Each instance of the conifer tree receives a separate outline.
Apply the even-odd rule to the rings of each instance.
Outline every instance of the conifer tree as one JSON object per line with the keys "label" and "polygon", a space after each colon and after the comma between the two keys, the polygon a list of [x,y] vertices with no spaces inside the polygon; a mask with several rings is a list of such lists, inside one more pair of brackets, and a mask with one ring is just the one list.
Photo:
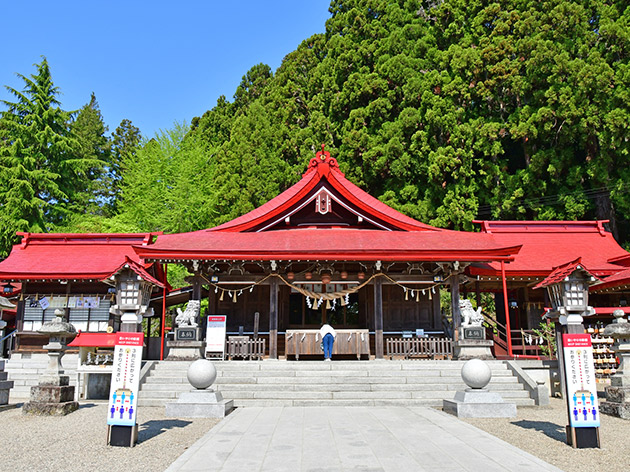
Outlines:
{"label": "conifer tree", "polygon": [[47,232],[64,223],[79,195],[88,188],[87,177],[89,170],[99,164],[96,159],[77,157],[79,144],[70,127],[72,114],[61,109],[58,99],[59,89],[53,83],[47,59],[43,58],[41,63],[35,65],[36,73],[28,77],[21,74],[16,74],[25,83],[22,91],[6,86],[15,101],[2,101],[8,110],[0,112],[0,209],[0,253],[6,254],[15,238],[15,231],[34,231]]}

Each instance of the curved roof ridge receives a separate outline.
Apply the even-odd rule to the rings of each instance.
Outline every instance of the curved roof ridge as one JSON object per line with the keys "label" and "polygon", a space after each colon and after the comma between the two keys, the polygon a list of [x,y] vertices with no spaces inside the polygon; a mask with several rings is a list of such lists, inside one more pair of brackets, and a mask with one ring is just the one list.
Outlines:
{"label": "curved roof ridge", "polygon": [[362,211],[384,221],[399,230],[408,231],[443,231],[442,229],[422,223],[396,210],[377,199],[348,180],[340,170],[336,159],[330,157],[330,153],[324,150],[322,144],[322,151],[318,152],[315,158],[311,159],[308,167],[301,180],[274,198],[257,208],[245,214],[230,221],[204,231],[226,231],[239,232],[251,230],[266,221],[277,218],[279,214],[296,204],[323,180],[327,181],[347,200]]}

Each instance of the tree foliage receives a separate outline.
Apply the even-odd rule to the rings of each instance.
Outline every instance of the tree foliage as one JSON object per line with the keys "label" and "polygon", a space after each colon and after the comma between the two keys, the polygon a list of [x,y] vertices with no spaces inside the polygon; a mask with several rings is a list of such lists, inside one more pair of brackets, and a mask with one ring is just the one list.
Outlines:
{"label": "tree foliage", "polygon": [[57,99],[60,90],[53,84],[48,64],[45,58],[36,67],[36,73],[28,77],[18,74],[25,85],[22,91],[6,86],[15,101],[2,101],[8,109],[1,112],[0,173],[0,245],[5,255],[15,237],[15,231],[35,231],[46,232],[65,222],[83,191],[88,171],[99,164],[95,159],[78,157],[79,144],[70,127],[71,114],[62,110]]}
{"label": "tree foliage", "polygon": [[75,153],[75,158],[93,162],[93,166],[86,169],[85,174],[85,189],[79,193],[76,203],[76,212],[100,215],[111,215],[112,200],[111,195],[112,184],[106,165],[111,162],[111,141],[106,135],[108,129],[104,122],[99,106],[94,93],[92,93],[89,103],[83,106],[78,112],[75,119],[71,124],[71,128],[78,143]]}
{"label": "tree foliage", "polygon": [[246,74],[232,104],[221,98],[216,107],[194,121],[190,137],[206,145],[216,176],[217,223],[236,216],[269,199],[299,179],[309,157],[322,141],[337,158],[349,178],[383,201],[416,218],[443,227],[471,229],[473,218],[553,219],[608,218],[615,233],[620,219],[615,215],[628,210],[628,95],[629,10],[623,2],[548,0],[544,1],[438,2],[367,0],[334,0],[325,33],[307,39],[287,57],[272,77],[259,64]]}
{"label": "tree foliage", "polygon": [[[351,181],[395,208],[426,223],[453,229],[473,229],[472,219],[611,219],[610,228],[622,243],[629,238],[630,225],[623,216],[630,211],[629,178],[630,9],[625,2],[609,0],[470,0],[332,0],[325,33],[306,38],[274,71],[259,63],[246,72],[231,101],[221,96],[214,107],[187,125],[177,124],[149,139],[141,139],[139,130],[125,119],[109,139],[112,152],[108,152],[95,99],[81,111],[74,124],[59,108],[46,63],[18,98],[0,120],[3,201],[0,209],[11,223],[1,228],[6,239],[14,229],[65,227],[76,230],[191,231],[220,224],[261,205],[298,181],[311,157],[324,142]],[[102,205],[66,216],[88,181],[100,187]],[[27,116],[55,117],[46,134],[30,134]],[[48,97],[50,112],[39,108],[37,93]],[[95,159],[106,162],[99,174],[91,174]],[[46,141],[46,157],[37,145]],[[37,167],[48,158],[53,166]]]}

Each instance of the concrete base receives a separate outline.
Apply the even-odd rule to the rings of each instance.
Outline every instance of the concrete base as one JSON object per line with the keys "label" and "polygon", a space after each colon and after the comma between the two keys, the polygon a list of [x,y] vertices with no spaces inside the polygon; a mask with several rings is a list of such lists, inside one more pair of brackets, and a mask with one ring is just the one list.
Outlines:
{"label": "concrete base", "polygon": [[458,417],[471,418],[507,418],[516,417],[516,405],[512,403],[505,403],[499,394],[490,392],[484,389],[468,389],[465,391],[457,391],[453,400],[443,400],[443,411],[454,415]]}
{"label": "concrete base", "polygon": [[10,390],[13,387],[14,383],[13,381],[3,380],[1,381],[0,382],[0,405],[4,405],[8,404],[9,400],[9,396]]}
{"label": "concrete base", "polygon": [[79,404],[75,400],[70,402],[58,403],[43,403],[29,402],[24,404],[23,409],[23,414],[28,414],[40,416],[65,416],[79,409]]}
{"label": "concrete base", "polygon": [[204,358],[205,341],[168,341],[167,345],[169,349],[169,353],[166,360],[173,361],[190,361]]}
{"label": "concrete base", "polygon": [[183,392],[176,403],[170,403],[166,404],[166,417],[191,418],[222,418],[229,414],[233,408],[233,400],[224,400],[221,393],[210,390],[199,390],[195,389],[188,392]]}
{"label": "concrete base", "polygon": [[494,359],[491,350],[493,344],[493,340],[483,340],[461,339],[454,343],[454,358],[460,360],[480,359],[485,360],[490,360]]}
{"label": "concrete base", "polygon": [[607,401],[600,403],[600,413],[618,417],[624,419],[630,419],[630,387],[619,387],[611,386],[605,388]]}
{"label": "concrete base", "polygon": [[74,386],[63,386],[39,385],[31,388],[31,394],[30,401],[23,406],[23,413],[44,416],[63,416],[75,411],[79,408],[78,402],[74,401]]}

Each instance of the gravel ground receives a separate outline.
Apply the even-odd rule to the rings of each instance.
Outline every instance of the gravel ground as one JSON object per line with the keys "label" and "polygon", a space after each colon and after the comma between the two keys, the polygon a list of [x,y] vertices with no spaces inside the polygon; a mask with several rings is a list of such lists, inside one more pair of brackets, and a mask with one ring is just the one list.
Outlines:
{"label": "gravel ground", "polygon": [[[217,423],[217,419],[173,419],[164,417],[164,408],[141,407],[138,414],[139,430],[138,444],[133,448],[106,446],[106,403],[89,403],[82,405],[78,411],[65,417],[46,417],[24,416],[20,408],[0,411],[0,443],[2,447],[2,470],[21,471],[56,471],[60,470],[83,471],[105,470],[130,472],[150,470],[158,472],[165,469],[190,446]],[[565,406],[562,400],[552,399],[550,408],[519,408],[517,419],[465,419],[470,423],[568,472],[594,471],[623,472],[630,470],[630,421],[603,415],[600,433],[602,449],[573,449],[565,443],[564,426],[567,420]]]}
{"label": "gravel ground", "polygon": [[464,419],[469,423],[501,439],[526,451],[567,472],[597,471],[616,472],[627,472],[630,468],[630,448],[628,444],[630,437],[630,421],[605,415],[601,415],[600,439],[601,449],[574,449],[566,443],[565,426],[567,422],[566,404],[560,399],[551,399],[550,407],[532,408],[518,408],[517,418],[507,419]]}
{"label": "gravel ground", "polygon": [[132,448],[107,446],[106,403],[88,403],[82,404],[78,411],[64,417],[42,417],[22,415],[22,408],[0,411],[0,440],[2,455],[1,470],[22,471],[57,471],[61,470],[76,471],[163,471],[190,446],[217,423],[218,419],[173,419],[164,417],[164,408],[152,407],[140,408],[138,414],[138,444]]}

